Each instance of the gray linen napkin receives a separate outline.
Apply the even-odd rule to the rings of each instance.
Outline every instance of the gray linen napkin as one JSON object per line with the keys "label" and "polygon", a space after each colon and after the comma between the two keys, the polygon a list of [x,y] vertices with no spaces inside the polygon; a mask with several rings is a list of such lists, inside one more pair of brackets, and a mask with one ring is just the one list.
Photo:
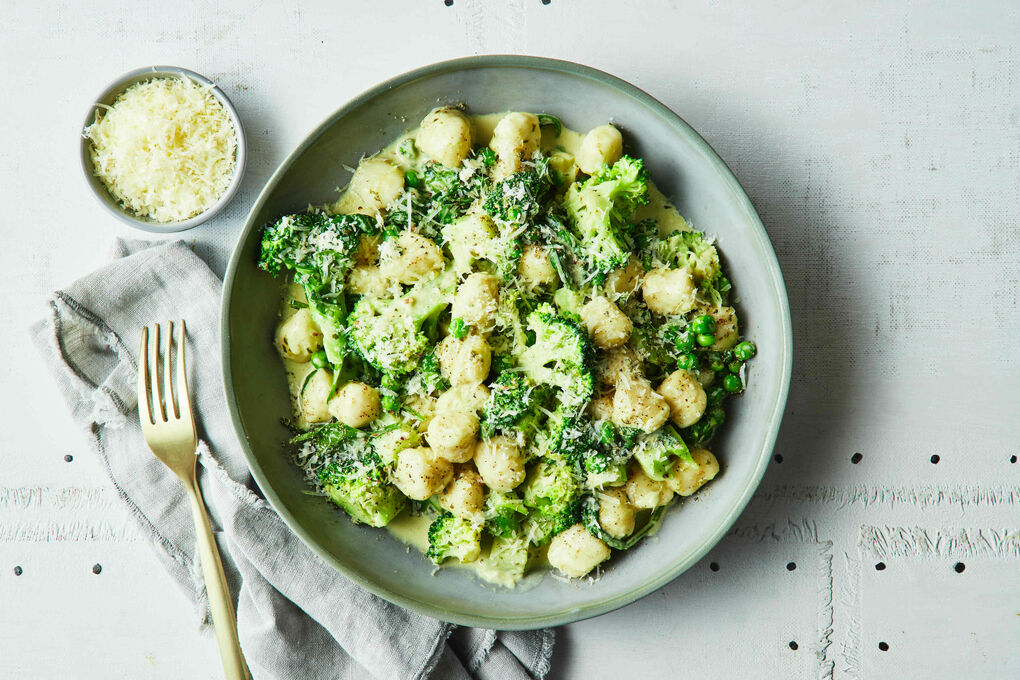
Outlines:
{"label": "gray linen napkin", "polygon": [[301,542],[257,493],[229,421],[220,376],[218,316],[221,281],[182,241],[157,243],[117,241],[113,262],[52,295],[47,316],[32,327],[33,338],[63,393],[75,422],[85,430],[90,446],[100,456],[117,496],[153,543],[162,564],[196,606],[202,623],[208,623],[208,605],[197,557],[190,511],[180,482],[145,448],[136,414],[136,352],[141,326],[183,317],[187,322],[191,352],[190,381],[201,440],[199,482],[212,518],[232,593],[236,594],[240,643],[255,678],[419,679],[540,679],[548,672],[554,637],[552,630],[516,633],[460,628],[400,608],[370,594],[335,571]]}

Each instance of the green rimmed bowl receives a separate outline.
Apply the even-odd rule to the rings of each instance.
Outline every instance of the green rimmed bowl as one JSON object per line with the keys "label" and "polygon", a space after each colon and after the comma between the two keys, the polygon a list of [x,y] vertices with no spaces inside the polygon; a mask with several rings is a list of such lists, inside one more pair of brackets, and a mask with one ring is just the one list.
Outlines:
{"label": "green rimmed bowl", "polygon": [[[231,416],[254,476],[268,500],[290,526],[323,559],[367,589],[396,604],[454,623],[501,629],[529,629],[572,622],[623,607],[673,580],[694,564],[723,537],[752,496],[766,468],[785,407],[791,370],[792,332],[784,282],[771,243],[749,199],[728,168],[707,143],[677,115],[643,91],[608,74],[570,62],[522,56],[482,56],[449,61],[418,69],[378,85],[342,107],[308,136],[272,176],[250,212],[225,277],[221,322],[224,383]],[[749,393],[733,402],[724,432],[714,444],[723,472],[702,493],[670,512],[659,534],[629,552],[616,554],[596,581],[572,582],[539,573],[514,590],[487,585],[465,569],[434,570],[423,556],[382,531],[357,526],[324,499],[308,495],[305,480],[281,447],[289,434],[279,420],[290,413],[284,371],[271,343],[279,302],[280,284],[256,268],[261,228],[280,215],[332,200],[349,175],[345,170],[418,123],[435,106],[462,102],[474,113],[516,110],[553,113],[572,129],[585,130],[612,119],[624,132],[629,153],[643,157],[656,183],[694,225],[716,236],[737,294],[744,334],[758,343],[758,355],[751,364]]]}

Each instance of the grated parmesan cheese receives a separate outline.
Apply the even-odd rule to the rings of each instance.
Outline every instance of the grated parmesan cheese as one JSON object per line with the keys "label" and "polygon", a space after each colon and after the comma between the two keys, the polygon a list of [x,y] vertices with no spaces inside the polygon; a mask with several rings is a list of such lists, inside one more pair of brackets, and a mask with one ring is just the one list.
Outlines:
{"label": "grated parmesan cheese", "polygon": [[142,82],[130,87],[82,134],[92,142],[91,157],[95,172],[110,192],[124,207],[138,215],[163,223],[181,221],[195,216],[210,208],[229,187],[236,162],[237,134],[231,119],[211,89],[185,77],[164,77]]}

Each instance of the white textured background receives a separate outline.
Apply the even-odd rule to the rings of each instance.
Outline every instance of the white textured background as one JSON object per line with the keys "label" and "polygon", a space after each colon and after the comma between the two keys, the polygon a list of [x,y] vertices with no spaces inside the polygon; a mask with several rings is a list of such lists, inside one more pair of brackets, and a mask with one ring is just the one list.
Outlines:
{"label": "white textured background", "polygon": [[239,108],[249,137],[250,164],[244,187],[224,216],[185,235],[221,271],[249,204],[272,170],[312,127],[352,96],[383,79],[429,62],[478,53],[515,52],[564,58],[601,68],[641,86],[685,117],[723,156],[748,191],[770,232],[786,277],[794,320],[796,358],[790,400],[774,461],[757,496],[728,539],[674,584],[625,609],[562,629],[553,676],[566,679],[707,677],[1004,679],[1020,677],[1020,395],[1020,14],[1015,3],[825,2],[713,2],[537,0],[277,3],[269,2],[80,3],[0,0],[0,89],[4,95],[0,174],[2,242],[0,333],[0,678],[216,678],[221,673],[212,637],[198,633],[191,613],[104,487],[104,473],[83,448],[25,335],[47,292],[100,264],[114,235],[131,235],[102,212],[79,175],[76,138],[89,101],[117,74],[138,66],[164,62],[193,68],[220,84]]}

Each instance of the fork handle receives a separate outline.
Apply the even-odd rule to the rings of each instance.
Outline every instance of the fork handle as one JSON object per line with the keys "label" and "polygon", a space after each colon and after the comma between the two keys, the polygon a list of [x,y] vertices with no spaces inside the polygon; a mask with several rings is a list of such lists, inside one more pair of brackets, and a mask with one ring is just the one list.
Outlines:
{"label": "fork handle", "polygon": [[193,478],[185,484],[190,499],[201,566],[204,578],[218,645],[225,674],[226,680],[250,680],[251,676],[240,648],[237,631],[236,618],[229,589],[227,585],[220,556],[197,481]]}

